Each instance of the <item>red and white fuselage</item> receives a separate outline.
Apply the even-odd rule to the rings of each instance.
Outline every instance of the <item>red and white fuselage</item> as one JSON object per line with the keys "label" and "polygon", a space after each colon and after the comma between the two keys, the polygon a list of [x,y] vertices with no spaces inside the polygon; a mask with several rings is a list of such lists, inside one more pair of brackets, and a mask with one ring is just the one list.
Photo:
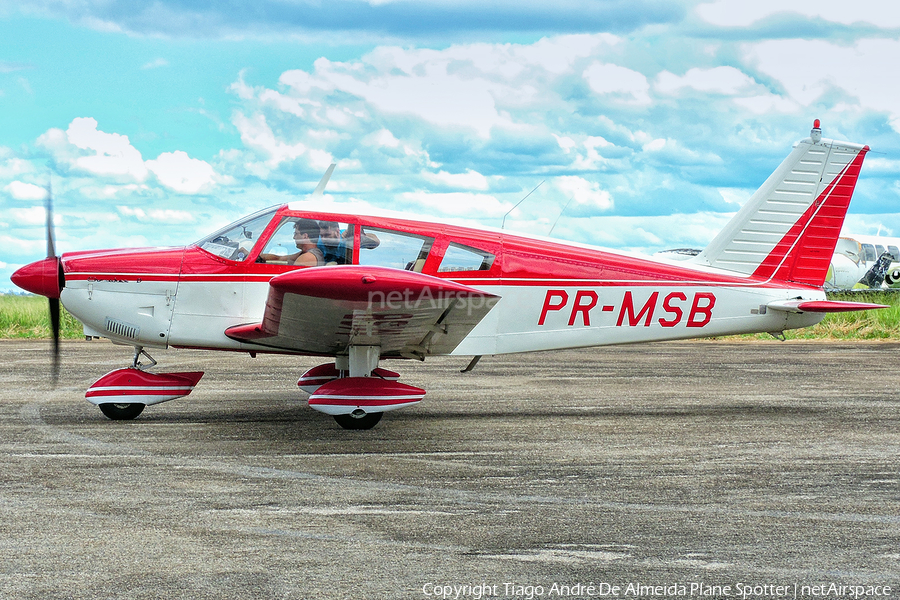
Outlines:
{"label": "red and white fuselage", "polygon": [[[362,226],[435,236],[435,243],[421,273],[464,284],[500,297],[496,305],[451,353],[466,355],[497,354],[710,336],[761,331],[778,331],[815,324],[823,314],[759,311],[770,302],[789,299],[824,300],[826,295],[817,287],[740,276],[715,269],[616,254],[600,250],[512,235],[396,219],[315,213],[282,206],[273,218],[298,217],[347,221]],[[271,278],[293,269],[280,265],[234,264],[192,245],[186,248],[87,252],[62,255],[66,283],[60,297],[64,306],[84,323],[86,332],[129,345],[256,351],[266,351],[272,348],[230,338],[224,332],[231,327],[262,320]],[[436,272],[444,249],[453,241],[492,251],[496,258],[487,272]],[[397,294],[394,303],[398,311],[417,299]]]}

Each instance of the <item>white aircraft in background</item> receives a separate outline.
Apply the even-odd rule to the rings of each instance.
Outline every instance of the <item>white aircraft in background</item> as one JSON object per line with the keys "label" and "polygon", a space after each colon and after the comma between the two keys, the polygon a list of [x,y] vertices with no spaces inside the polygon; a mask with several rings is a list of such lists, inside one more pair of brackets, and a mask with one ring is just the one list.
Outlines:
{"label": "white aircraft in background", "polygon": [[825,285],[826,289],[860,289],[888,287],[900,282],[900,238],[872,235],[861,235],[849,234],[839,238],[826,276]]}

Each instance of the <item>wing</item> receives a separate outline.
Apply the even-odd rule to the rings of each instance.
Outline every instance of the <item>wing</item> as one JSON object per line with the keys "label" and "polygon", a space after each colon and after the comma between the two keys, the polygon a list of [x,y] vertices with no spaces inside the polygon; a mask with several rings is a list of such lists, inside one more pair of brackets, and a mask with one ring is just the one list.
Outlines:
{"label": "wing", "polygon": [[486,315],[498,301],[500,297],[455,282],[419,273],[383,267],[343,266],[328,266],[296,270],[272,278],[262,322],[231,327],[224,333],[234,340],[309,354],[326,355],[346,354],[349,346],[381,346],[381,357],[403,357],[424,359],[426,355],[450,353]]}

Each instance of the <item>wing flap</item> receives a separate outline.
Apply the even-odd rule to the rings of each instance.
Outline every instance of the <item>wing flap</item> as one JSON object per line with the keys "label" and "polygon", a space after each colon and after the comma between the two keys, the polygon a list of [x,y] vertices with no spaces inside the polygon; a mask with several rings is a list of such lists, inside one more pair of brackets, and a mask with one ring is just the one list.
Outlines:
{"label": "wing flap", "polygon": [[272,278],[262,322],[229,327],[225,333],[233,339],[270,347],[312,354],[331,355],[344,354],[351,345],[381,346],[381,357],[399,356],[422,358],[429,354],[450,353],[486,315],[497,302],[499,297],[456,282],[418,273],[382,267],[330,266],[292,271]]}

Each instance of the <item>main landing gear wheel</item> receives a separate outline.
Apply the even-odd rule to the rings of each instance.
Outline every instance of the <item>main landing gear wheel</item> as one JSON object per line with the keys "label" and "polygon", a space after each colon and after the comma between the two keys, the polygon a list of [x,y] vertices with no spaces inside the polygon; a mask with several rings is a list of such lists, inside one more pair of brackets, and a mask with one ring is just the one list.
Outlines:
{"label": "main landing gear wheel", "polygon": [[103,403],[98,406],[102,413],[111,420],[130,420],[134,419],[141,414],[145,407],[145,404],[139,403]]}
{"label": "main landing gear wheel", "polygon": [[341,427],[348,430],[365,430],[373,428],[382,418],[384,412],[366,413],[359,411],[360,414],[352,414],[334,415],[334,418]]}

